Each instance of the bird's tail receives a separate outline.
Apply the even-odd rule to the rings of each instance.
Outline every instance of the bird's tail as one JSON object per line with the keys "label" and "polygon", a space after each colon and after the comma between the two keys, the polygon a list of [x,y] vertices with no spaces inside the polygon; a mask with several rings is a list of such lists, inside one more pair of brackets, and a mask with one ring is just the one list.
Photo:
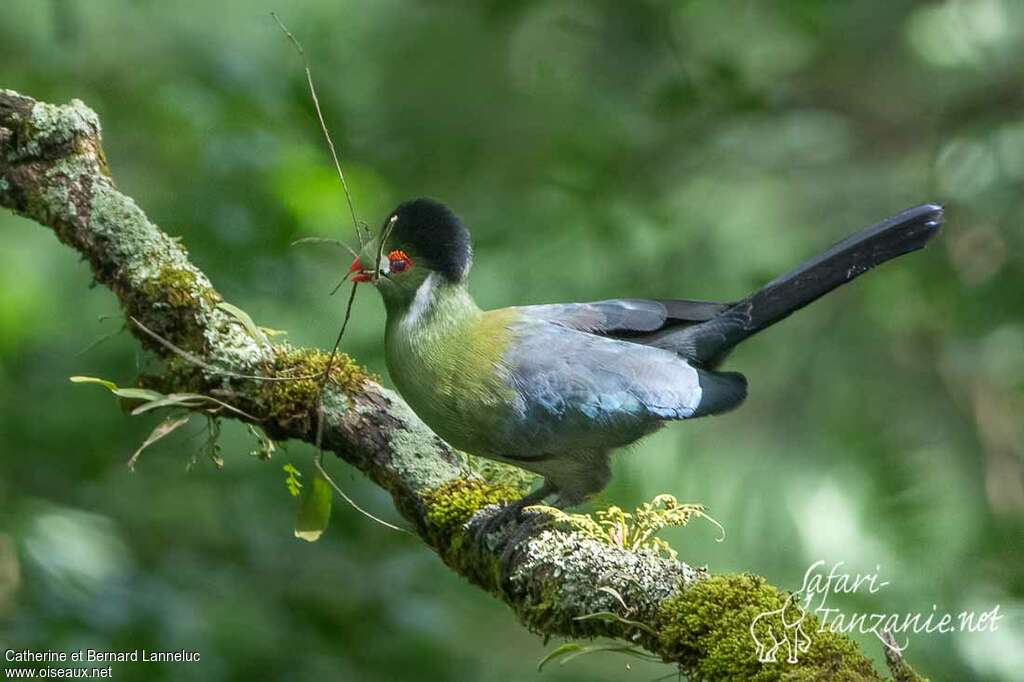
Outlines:
{"label": "bird's tail", "polygon": [[852,235],[831,248],[771,282],[706,322],[685,328],[659,339],[654,345],[668,348],[707,368],[713,368],[739,343],[879,264],[923,247],[936,234],[943,221],[943,208],[935,204],[925,204],[907,210],[880,223]]}

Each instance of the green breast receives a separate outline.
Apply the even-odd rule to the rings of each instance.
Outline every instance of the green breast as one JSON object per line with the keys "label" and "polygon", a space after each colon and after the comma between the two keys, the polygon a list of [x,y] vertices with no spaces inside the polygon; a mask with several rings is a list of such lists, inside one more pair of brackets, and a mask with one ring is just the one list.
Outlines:
{"label": "green breast", "polygon": [[507,382],[501,359],[510,339],[509,325],[518,315],[510,309],[485,312],[474,310],[456,314],[442,306],[437,307],[410,324],[405,316],[389,316],[386,334],[386,360],[390,376],[401,394],[421,419],[439,435],[455,447],[475,454],[496,454],[501,446],[497,439],[502,426],[507,423],[515,394]]}

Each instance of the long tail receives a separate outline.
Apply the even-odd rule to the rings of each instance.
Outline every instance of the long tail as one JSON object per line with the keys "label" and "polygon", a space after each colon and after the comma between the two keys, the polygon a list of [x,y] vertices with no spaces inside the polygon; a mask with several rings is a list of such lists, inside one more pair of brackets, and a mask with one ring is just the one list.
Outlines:
{"label": "long tail", "polygon": [[713,368],[739,343],[872,268],[891,259],[924,247],[938,232],[943,220],[943,208],[935,204],[925,204],[907,210],[878,224],[852,235],[821,254],[774,280],[710,320],[662,337],[655,345],[671,349],[703,367]]}

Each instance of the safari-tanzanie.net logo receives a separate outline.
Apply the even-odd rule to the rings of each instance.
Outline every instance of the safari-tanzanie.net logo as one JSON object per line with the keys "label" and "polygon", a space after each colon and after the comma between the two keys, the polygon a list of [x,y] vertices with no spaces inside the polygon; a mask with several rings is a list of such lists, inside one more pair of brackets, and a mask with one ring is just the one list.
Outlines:
{"label": "safari-tanzanie.net logo", "polygon": [[909,646],[911,634],[947,634],[955,632],[995,632],[1002,617],[999,604],[986,611],[941,612],[934,603],[928,611],[900,613],[845,613],[827,603],[830,595],[863,593],[876,594],[891,583],[880,579],[880,566],[872,573],[848,573],[843,570],[844,562],[836,562],[825,572],[826,561],[820,559],[807,569],[801,588],[790,594],[781,607],[756,615],[749,628],[759,662],[766,663],[783,660],[789,663],[797,663],[799,655],[809,651],[812,640],[805,627],[808,613],[818,617],[818,632],[829,631],[842,634],[873,633],[893,653],[900,654]]}

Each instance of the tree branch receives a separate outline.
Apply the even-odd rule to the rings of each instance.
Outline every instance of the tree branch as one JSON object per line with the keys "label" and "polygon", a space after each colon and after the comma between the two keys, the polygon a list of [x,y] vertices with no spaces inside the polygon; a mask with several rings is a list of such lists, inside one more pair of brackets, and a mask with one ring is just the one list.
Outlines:
{"label": "tree branch", "polygon": [[[616,638],[644,648],[665,661],[679,664],[691,679],[881,679],[850,639],[819,629],[811,614],[802,621],[812,645],[794,662],[759,663],[749,629],[756,615],[785,607],[787,595],[754,575],[715,576],[650,551],[627,551],[543,522],[475,533],[496,504],[519,495],[515,486],[488,481],[470,468],[464,458],[422,424],[398,396],[374,382],[347,356],[338,358],[324,394],[323,447],[353,465],[390,493],[396,506],[420,536],[455,571],[507,603],[527,628],[543,635]],[[272,344],[251,335],[179,244],[152,224],[134,201],[117,190],[102,150],[98,116],[78,100],[58,107],[6,90],[0,90],[0,205],[52,229],[59,239],[87,259],[96,281],[113,290],[126,314],[168,342],[162,344],[136,324],[129,327],[141,344],[165,359],[162,373],[141,380],[166,392],[202,392],[245,410],[272,438],[315,441],[318,380],[258,381],[244,376],[275,378],[315,376],[326,368],[326,352]],[[758,624],[760,634],[786,632],[782,619]]]}

